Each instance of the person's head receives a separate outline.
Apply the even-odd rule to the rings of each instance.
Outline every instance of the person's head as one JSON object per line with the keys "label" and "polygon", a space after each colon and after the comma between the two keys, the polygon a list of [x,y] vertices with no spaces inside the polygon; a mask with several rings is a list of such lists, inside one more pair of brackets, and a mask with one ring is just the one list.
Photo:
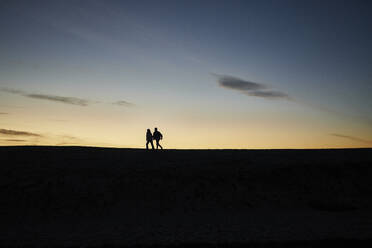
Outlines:
{"label": "person's head", "polygon": [[147,129],[147,132],[151,132],[150,129]]}
{"label": "person's head", "polygon": [[157,128],[155,126],[155,131],[157,131]]}

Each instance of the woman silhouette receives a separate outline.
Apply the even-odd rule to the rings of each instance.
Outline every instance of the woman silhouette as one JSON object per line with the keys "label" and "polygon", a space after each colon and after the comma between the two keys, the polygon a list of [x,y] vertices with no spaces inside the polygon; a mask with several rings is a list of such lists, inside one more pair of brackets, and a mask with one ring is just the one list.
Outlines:
{"label": "woman silhouette", "polygon": [[150,129],[147,129],[146,136],[146,149],[148,149],[148,145],[150,142],[153,150],[154,148],[153,141],[153,137],[151,132]]}

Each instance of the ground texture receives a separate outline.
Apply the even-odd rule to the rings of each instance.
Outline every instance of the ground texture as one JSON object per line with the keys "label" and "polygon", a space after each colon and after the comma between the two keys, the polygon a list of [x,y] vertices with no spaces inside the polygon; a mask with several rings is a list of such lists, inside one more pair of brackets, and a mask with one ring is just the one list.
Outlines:
{"label": "ground texture", "polygon": [[70,147],[1,147],[0,152],[0,246],[61,247],[90,247],[159,246],[186,247],[200,245],[208,247],[328,247],[335,244],[339,247],[352,246],[372,247],[372,149],[320,150],[177,150],[149,151],[137,149],[121,149]]}

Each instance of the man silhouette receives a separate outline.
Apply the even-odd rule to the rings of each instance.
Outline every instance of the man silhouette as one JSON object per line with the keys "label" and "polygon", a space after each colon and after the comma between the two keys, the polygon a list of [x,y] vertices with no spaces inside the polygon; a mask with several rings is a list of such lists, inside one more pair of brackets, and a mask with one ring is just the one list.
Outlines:
{"label": "man silhouette", "polygon": [[163,137],[163,136],[157,129],[156,127],[153,134],[153,138],[155,139],[156,143],[156,148],[157,150],[159,146],[162,150],[163,149],[159,142]]}
{"label": "man silhouette", "polygon": [[147,129],[146,136],[146,149],[148,149],[148,144],[150,143],[152,147],[152,149],[154,149],[153,140],[153,136],[150,130],[151,129]]}

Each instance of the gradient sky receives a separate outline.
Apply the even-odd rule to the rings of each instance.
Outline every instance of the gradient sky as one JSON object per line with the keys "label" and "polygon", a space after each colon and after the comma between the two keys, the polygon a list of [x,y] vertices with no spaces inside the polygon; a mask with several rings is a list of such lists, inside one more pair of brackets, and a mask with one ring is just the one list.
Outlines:
{"label": "gradient sky", "polygon": [[283,1],[92,1],[1,1],[0,7],[0,145],[77,145],[119,147],[144,147],[146,129],[158,127],[164,136],[163,145],[167,148],[308,148],[372,147],[372,1]]}

